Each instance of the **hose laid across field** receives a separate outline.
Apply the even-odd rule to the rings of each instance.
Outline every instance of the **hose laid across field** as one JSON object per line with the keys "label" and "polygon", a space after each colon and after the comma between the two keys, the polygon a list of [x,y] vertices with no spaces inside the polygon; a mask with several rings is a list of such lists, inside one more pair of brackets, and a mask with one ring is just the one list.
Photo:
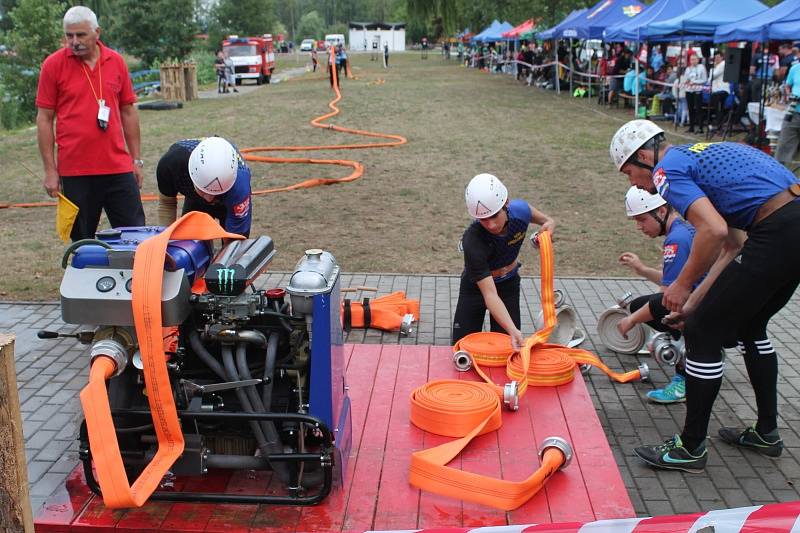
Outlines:
{"label": "hose laid across field", "polygon": [[[241,152],[247,161],[263,163],[333,165],[352,168],[351,174],[341,178],[312,178],[287,186],[253,190],[251,194],[255,196],[332,184],[350,182],[362,177],[364,170],[363,165],[358,161],[339,159],[290,158],[254,155],[259,152],[339,150],[378,148],[391,147],[406,144],[407,139],[399,135],[381,133],[323,123],[341,112],[336,104],[342,100],[336,68],[333,54],[329,54],[329,66],[332,70],[333,86],[336,96],[328,105],[331,111],[311,120],[310,124],[315,127],[356,135],[385,139],[386,141],[369,143],[334,145],[290,146],[267,146],[243,148]],[[0,203],[0,209],[19,208],[51,207],[57,205],[57,201],[44,201],[40,202],[10,203]],[[157,194],[141,194],[142,202],[157,200]]]}

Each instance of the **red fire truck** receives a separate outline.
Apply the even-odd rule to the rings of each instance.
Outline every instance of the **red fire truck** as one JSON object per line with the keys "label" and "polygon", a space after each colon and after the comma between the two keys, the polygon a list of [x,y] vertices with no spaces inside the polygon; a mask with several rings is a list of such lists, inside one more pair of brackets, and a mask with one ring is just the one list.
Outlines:
{"label": "red fire truck", "polygon": [[270,82],[272,74],[275,68],[275,62],[273,40],[271,34],[265,34],[261,37],[239,37],[233,34],[223,41],[223,53],[233,61],[235,82],[237,86],[245,79],[254,79],[258,85]]}

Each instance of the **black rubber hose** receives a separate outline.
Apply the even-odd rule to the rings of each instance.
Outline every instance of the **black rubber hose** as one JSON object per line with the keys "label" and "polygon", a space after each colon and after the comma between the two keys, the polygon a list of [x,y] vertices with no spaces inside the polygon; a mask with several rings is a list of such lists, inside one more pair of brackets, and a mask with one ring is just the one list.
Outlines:
{"label": "black rubber hose", "polygon": [[[241,342],[236,345],[236,363],[238,374],[242,380],[248,380],[253,379],[247,361],[247,343]],[[254,412],[267,413],[268,411],[258,394],[256,387],[253,385],[244,387],[245,392]],[[279,442],[279,438],[273,422],[266,420],[259,422],[266,439],[268,446],[272,449]],[[275,449],[271,453],[278,453]]]}
{"label": "black rubber hose", "polygon": [[192,349],[205,364],[223,381],[227,381],[226,372],[220,364],[201,342],[199,334],[196,330],[191,330],[189,334],[189,342]]}
{"label": "black rubber hose", "polygon": [[277,332],[273,332],[269,337],[267,346],[262,386],[262,400],[268,411],[271,407],[272,401],[272,392],[274,381],[274,376],[278,345],[279,341],[279,336]]}
{"label": "black rubber hose", "polygon": [[[222,345],[222,351],[223,361],[227,376],[227,381],[239,381],[239,377],[234,363],[232,349],[230,345]],[[270,453],[267,443],[261,428],[257,421],[250,421],[249,423],[257,442],[258,446],[265,455]],[[244,412],[249,413],[254,413],[253,409],[248,400],[244,391],[239,387],[234,390]]]}

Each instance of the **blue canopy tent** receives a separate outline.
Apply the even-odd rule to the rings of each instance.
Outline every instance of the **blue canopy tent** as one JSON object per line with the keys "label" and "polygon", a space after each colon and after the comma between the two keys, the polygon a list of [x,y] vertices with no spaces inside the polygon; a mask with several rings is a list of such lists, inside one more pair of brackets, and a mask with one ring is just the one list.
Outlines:
{"label": "blue canopy tent", "polygon": [[602,39],[604,30],[613,25],[626,21],[644,11],[646,6],[636,0],[601,0],[582,14],[561,27],[560,35],[556,34],[556,37],[586,39]]}
{"label": "blue canopy tent", "polygon": [[676,17],[651,24],[645,28],[641,28],[641,39],[668,38],[690,40],[711,40],[717,27],[726,24],[752,17],[767,10],[767,6],[757,0],[737,0],[733,2],[729,0],[704,0],[693,8]]}
{"label": "blue canopy tent", "polygon": [[673,18],[686,12],[696,6],[699,0],[658,0],[639,15],[611,26],[604,31],[603,38],[606,42],[612,42],[630,40],[634,40],[638,41],[642,40],[641,33],[643,29],[653,23]]}
{"label": "blue canopy tent", "polygon": [[800,39],[800,19],[795,19],[776,23],[771,26],[769,34],[771,39],[776,40],[795,40]]}
{"label": "blue canopy tent", "polygon": [[582,14],[588,10],[584,8],[582,9],[574,10],[568,15],[561,22],[550,28],[542,31],[535,34],[536,38],[542,40],[549,40],[555,38],[557,33],[560,37],[560,30],[563,26]]}
{"label": "blue canopy tent", "polygon": [[508,39],[502,36],[502,33],[507,32],[514,28],[514,26],[507,22],[501,23],[495,19],[490,25],[470,40],[480,42],[488,42],[507,41]]}
{"label": "blue canopy tent", "polygon": [[[783,2],[769,9],[749,18],[731,24],[727,24],[717,27],[714,36],[714,42],[739,41],[762,41],[797,38],[800,32],[800,0],[784,0]],[[788,29],[794,26],[795,31],[790,31],[790,36],[772,36],[770,31],[780,23],[779,29]]]}

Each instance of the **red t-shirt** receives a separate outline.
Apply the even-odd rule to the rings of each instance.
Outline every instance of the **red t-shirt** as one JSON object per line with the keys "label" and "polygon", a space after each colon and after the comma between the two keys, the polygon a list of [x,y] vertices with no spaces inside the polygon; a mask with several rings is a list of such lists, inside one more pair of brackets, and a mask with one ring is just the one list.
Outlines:
{"label": "red t-shirt", "polygon": [[[98,41],[100,56],[93,71],[67,47],[63,48],[47,57],[42,65],[36,100],[37,107],[56,110],[57,169],[60,176],[69,176],[125,173],[132,171],[132,159],[126,148],[121,121],[120,106],[133,104],[136,100],[127,66],[121,56]],[[102,79],[102,97],[110,110],[109,124],[105,131],[99,128],[97,121],[101,75]]]}

